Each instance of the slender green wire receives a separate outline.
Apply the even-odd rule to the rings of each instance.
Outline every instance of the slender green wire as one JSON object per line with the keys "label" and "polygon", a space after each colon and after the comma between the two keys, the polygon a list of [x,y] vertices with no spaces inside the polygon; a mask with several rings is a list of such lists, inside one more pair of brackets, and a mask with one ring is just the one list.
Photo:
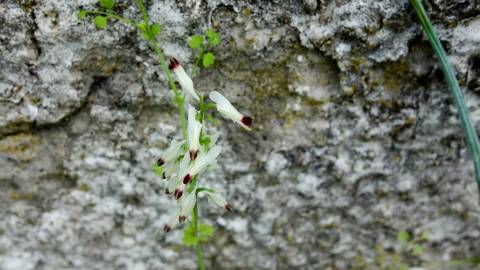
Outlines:
{"label": "slender green wire", "polygon": [[453,69],[449,63],[446,53],[432,25],[420,0],[410,0],[411,3],[415,10],[423,29],[427,36],[439,61],[455,104],[457,107],[462,127],[465,134],[467,145],[473,160],[478,191],[480,192],[480,145],[478,137],[469,115],[468,109],[465,103],[463,95],[458,82],[455,76]]}

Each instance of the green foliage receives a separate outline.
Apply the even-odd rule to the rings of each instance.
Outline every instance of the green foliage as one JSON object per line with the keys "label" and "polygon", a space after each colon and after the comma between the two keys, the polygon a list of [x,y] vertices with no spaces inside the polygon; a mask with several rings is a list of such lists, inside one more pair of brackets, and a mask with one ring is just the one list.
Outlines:
{"label": "green foliage", "polygon": [[96,16],[94,20],[94,22],[97,28],[102,29],[106,27],[107,25],[107,18],[103,16]]}
{"label": "green foliage", "polygon": [[409,240],[410,236],[409,236],[408,232],[404,231],[399,231],[399,232],[397,236],[397,240],[403,244],[406,244]]}
{"label": "green foliage", "polygon": [[82,20],[86,18],[85,17],[87,16],[87,11],[83,10],[80,10],[77,15],[78,19]]}
{"label": "green foliage", "polygon": [[418,244],[413,244],[412,249],[412,255],[417,256],[421,255],[422,253],[423,255],[424,250],[422,246]]}
{"label": "green foliage", "polygon": [[115,3],[114,0],[100,0],[100,5],[105,8],[108,9],[112,9]]}
{"label": "green foliage", "polygon": [[415,236],[408,233],[407,231],[402,230],[397,233],[397,240],[399,244],[395,250],[391,252],[387,252],[380,246],[376,246],[376,251],[378,255],[376,256],[375,261],[377,265],[380,269],[391,270],[405,270],[409,269],[409,265],[402,261],[409,257],[413,256],[417,257],[421,255],[425,252],[424,247],[422,244],[430,238],[430,233],[426,231],[422,232],[419,236]]}
{"label": "green foliage", "polygon": [[216,46],[216,45],[220,44],[221,38],[220,40],[220,35],[215,31],[212,29],[208,29],[205,34],[207,38],[208,44],[212,46]]}
{"label": "green foliage", "polygon": [[215,61],[215,57],[213,53],[209,52],[204,54],[202,59],[202,63],[205,68],[208,68],[213,65]]}
{"label": "green foliage", "polygon": [[448,85],[455,104],[458,110],[461,126],[463,129],[469,151],[473,161],[477,185],[477,191],[480,192],[480,143],[475,126],[473,125],[470,117],[469,110],[466,104],[460,87],[453,68],[449,62],[448,57],[426,12],[420,0],[409,0],[414,9],[418,17],[422,27],[432,46],[432,48],[436,55],[445,77],[447,84]]}
{"label": "green foliage", "polygon": [[203,223],[198,225],[198,233],[199,234],[195,235],[195,228],[193,223],[192,223],[185,227],[184,231],[183,242],[185,246],[190,247],[195,245],[201,242],[207,242],[209,238],[213,235],[214,230],[212,226]]}
{"label": "green foliage", "polygon": [[152,35],[156,37],[157,36],[159,35],[161,31],[161,27],[160,25],[155,23],[156,24],[152,24],[150,28]]}
{"label": "green foliage", "polygon": [[163,178],[163,170],[164,170],[163,166],[159,166],[156,164],[155,163],[152,167],[152,171],[158,176],[162,176]]}
{"label": "green foliage", "polygon": [[203,43],[203,36],[198,34],[190,37],[188,43],[189,47],[194,49],[197,48],[201,47]]}

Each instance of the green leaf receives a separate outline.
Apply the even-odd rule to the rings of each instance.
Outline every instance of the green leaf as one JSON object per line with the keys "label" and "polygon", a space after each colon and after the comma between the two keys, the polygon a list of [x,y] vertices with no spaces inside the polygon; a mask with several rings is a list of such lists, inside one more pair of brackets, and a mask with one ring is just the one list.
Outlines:
{"label": "green leaf", "polygon": [[201,35],[194,35],[189,38],[188,44],[190,48],[199,48],[203,43],[203,36]]}
{"label": "green leaf", "polygon": [[163,166],[159,166],[156,164],[155,163],[152,167],[152,170],[156,175],[164,177],[163,176],[163,168],[164,170]]}
{"label": "green leaf", "polygon": [[409,236],[408,232],[404,231],[400,231],[397,236],[397,240],[404,244],[406,244],[409,240],[410,237]]}
{"label": "green leaf", "polygon": [[220,42],[221,41],[220,36],[217,32],[212,29],[208,29],[205,34],[207,36],[207,40],[209,44],[209,45],[214,46],[218,45]]}
{"label": "green leaf", "polygon": [[215,61],[215,57],[213,53],[209,52],[203,55],[202,63],[205,68],[207,68],[213,65]]}
{"label": "green leaf", "polygon": [[106,27],[107,25],[107,18],[103,16],[96,16],[94,20],[95,24],[97,28],[102,29]]}
{"label": "green leaf", "polygon": [[161,26],[158,24],[152,24],[150,27],[151,32],[153,36],[158,36],[160,34],[161,30]]}
{"label": "green leaf", "polygon": [[426,231],[425,231],[421,233],[419,240],[422,241],[427,241],[429,240],[431,236],[430,232]]}
{"label": "green leaf", "polygon": [[402,264],[400,265],[399,265],[397,269],[400,270],[409,270],[410,268],[408,265]]}
{"label": "green leaf", "polygon": [[77,15],[79,17],[77,18],[81,20],[84,19],[87,15],[87,11],[85,10],[80,10]]}
{"label": "green leaf", "polygon": [[213,235],[214,230],[213,227],[207,224],[201,223],[198,227],[199,232],[198,233],[199,238],[198,240],[202,242],[207,242],[209,238]]}
{"label": "green leaf", "polygon": [[206,135],[204,137],[203,135],[200,139],[200,144],[203,145],[208,146],[210,144],[211,140],[210,136]]}
{"label": "green leaf", "polygon": [[114,5],[114,0],[100,0],[100,5],[105,8],[108,9],[112,9]]}
{"label": "green leaf", "polygon": [[412,250],[412,255],[417,256],[421,255],[422,253],[423,255],[424,250],[422,246],[418,244],[414,244]]}
{"label": "green leaf", "polygon": [[190,247],[195,245],[198,243],[198,239],[196,238],[193,223],[191,223],[191,224],[185,227],[184,232],[183,238],[183,242],[185,246]]}

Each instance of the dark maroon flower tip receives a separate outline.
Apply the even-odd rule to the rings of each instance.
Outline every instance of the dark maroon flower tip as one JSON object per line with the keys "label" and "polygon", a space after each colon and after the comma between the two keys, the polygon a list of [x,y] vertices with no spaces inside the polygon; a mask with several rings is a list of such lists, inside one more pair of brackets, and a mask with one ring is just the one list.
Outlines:
{"label": "dark maroon flower tip", "polygon": [[189,150],[190,159],[191,161],[195,160],[198,154],[198,150],[191,150],[190,152]]}
{"label": "dark maroon flower tip", "polygon": [[225,208],[227,211],[232,211],[233,207],[231,204],[227,204],[226,203]]}
{"label": "dark maroon flower tip", "polygon": [[167,195],[171,194],[168,188],[165,189],[165,194],[167,194]]}
{"label": "dark maroon flower tip", "polygon": [[253,119],[251,117],[247,116],[243,116],[240,121],[246,126],[249,127],[252,125]]}
{"label": "dark maroon flower tip", "polygon": [[161,166],[165,164],[165,161],[161,158],[160,157],[157,161],[157,166]]}
{"label": "dark maroon flower tip", "polygon": [[180,199],[183,193],[184,192],[178,189],[176,189],[174,195],[176,200]]}
{"label": "dark maroon flower tip", "polygon": [[170,57],[170,61],[169,68],[170,70],[174,70],[176,67],[180,66],[180,64],[178,60],[176,58],[172,57],[171,59]]}
{"label": "dark maroon flower tip", "polygon": [[169,225],[165,225],[164,228],[164,232],[167,233],[171,230],[171,227]]}
{"label": "dark maroon flower tip", "polygon": [[192,179],[191,175],[189,174],[185,175],[185,176],[183,180],[183,184],[187,185]]}
{"label": "dark maroon flower tip", "polygon": [[179,222],[182,223],[186,220],[186,216],[179,216]]}

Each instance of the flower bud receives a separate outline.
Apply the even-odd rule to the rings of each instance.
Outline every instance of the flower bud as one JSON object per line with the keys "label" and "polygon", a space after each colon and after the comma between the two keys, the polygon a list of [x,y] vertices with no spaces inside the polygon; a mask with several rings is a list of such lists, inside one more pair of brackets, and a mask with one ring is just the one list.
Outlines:
{"label": "flower bud", "polygon": [[253,120],[250,116],[242,115],[223,95],[216,91],[211,91],[209,97],[212,101],[216,103],[217,110],[225,117],[237,123],[245,129],[250,131]]}
{"label": "flower bud", "polygon": [[198,101],[200,100],[200,99],[194,88],[192,79],[187,74],[182,66],[177,59],[172,57],[170,61],[169,69],[173,71],[177,77],[180,84],[182,88],[187,94],[191,96]]}

